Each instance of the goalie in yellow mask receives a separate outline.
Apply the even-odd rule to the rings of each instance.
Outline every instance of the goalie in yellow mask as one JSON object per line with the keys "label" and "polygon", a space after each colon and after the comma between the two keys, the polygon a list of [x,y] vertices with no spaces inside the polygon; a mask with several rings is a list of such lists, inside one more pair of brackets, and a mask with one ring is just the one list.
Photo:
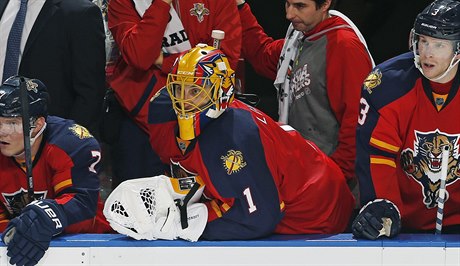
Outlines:
{"label": "goalie in yellow mask", "polygon": [[209,119],[218,118],[234,99],[234,92],[235,76],[234,72],[231,68],[227,59],[219,50],[213,47],[204,45],[197,45],[197,46],[179,58],[174,67],[171,74],[168,75],[167,86],[177,117],[179,128],[179,137],[184,140],[190,140],[195,138],[200,132],[200,127],[203,127]]}
{"label": "goalie in yellow mask", "polygon": [[[305,139],[289,126],[281,126],[261,111],[234,98],[234,73],[222,51],[205,45],[200,45],[182,54],[167,81],[167,90],[162,90],[151,99],[149,107],[149,125],[150,143],[162,160],[170,165],[172,178],[156,177],[138,183],[139,191],[149,186],[159,193],[149,193],[153,198],[147,197],[148,201],[164,208],[156,208],[153,212],[143,211],[144,218],[154,220],[153,225],[145,227],[136,219],[127,222],[116,230],[138,239],[179,238],[195,241],[199,238],[213,240],[250,239],[259,238],[271,234],[340,233],[345,229],[354,206],[354,200],[340,168],[313,143]],[[111,210],[128,210],[132,197],[123,197],[121,191],[125,186],[123,182],[112,194],[107,201],[105,213],[111,223],[122,220],[121,216]],[[180,221],[172,199],[181,201]],[[192,190],[198,184],[202,185],[194,195]],[[172,226],[162,226],[170,224],[163,221],[175,221]],[[116,208],[115,202],[122,204],[123,208]],[[188,227],[182,226],[182,221],[188,221]],[[147,204],[136,204],[142,208]],[[136,228],[136,232],[132,232],[131,228]]]}

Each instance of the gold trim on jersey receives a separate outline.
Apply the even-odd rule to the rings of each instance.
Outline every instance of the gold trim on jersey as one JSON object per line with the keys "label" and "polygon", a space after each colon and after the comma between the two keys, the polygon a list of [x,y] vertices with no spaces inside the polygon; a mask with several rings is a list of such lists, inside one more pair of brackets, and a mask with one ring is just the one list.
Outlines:
{"label": "gold trim on jersey", "polygon": [[438,94],[434,92],[432,92],[433,97],[434,101],[435,104],[438,111],[440,111],[444,105],[447,100],[448,94]]}
{"label": "gold trim on jersey", "polygon": [[230,209],[230,206],[228,204],[224,203],[220,206],[224,209],[225,213],[226,212]]}
{"label": "gold trim on jersey", "polygon": [[398,147],[385,142],[372,137],[369,142],[377,146],[385,149],[388,150],[395,152],[395,153],[399,151],[401,149]]}
{"label": "gold trim on jersey", "polygon": [[283,200],[280,204],[280,210],[283,211],[285,207],[285,204]]}
{"label": "gold trim on jersey", "polygon": [[372,158],[371,156],[370,161],[370,163],[373,164],[381,164],[390,166],[394,168],[396,168],[396,164],[394,160],[393,159],[377,158]]}
{"label": "gold trim on jersey", "polygon": [[214,211],[219,218],[222,217],[222,213],[218,205],[215,201],[216,200],[211,200],[213,201],[210,201],[211,206]]}
{"label": "gold trim on jersey", "polygon": [[72,185],[72,181],[71,179],[67,179],[67,180],[61,182],[54,186],[54,190],[56,191],[60,191],[63,187],[71,186]]}

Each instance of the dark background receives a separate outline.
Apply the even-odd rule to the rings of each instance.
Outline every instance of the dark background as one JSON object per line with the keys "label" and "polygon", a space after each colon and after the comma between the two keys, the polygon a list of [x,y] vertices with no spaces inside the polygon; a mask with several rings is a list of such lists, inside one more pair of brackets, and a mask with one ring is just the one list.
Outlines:
{"label": "dark background", "polygon": [[[424,0],[338,0],[336,4],[335,9],[343,13],[351,19],[357,26],[365,38],[371,53],[377,65],[378,64],[394,56],[408,51],[408,40],[409,32],[413,25],[416,15],[422,11],[432,1]],[[285,17],[285,1],[279,0],[247,0],[260,24],[268,35],[276,39],[280,38],[284,38],[289,22]],[[263,78],[257,75],[247,62],[244,69],[245,76],[245,89],[247,93],[257,93],[261,99],[258,108],[264,111],[273,118],[277,120],[277,105],[276,92],[273,86],[273,81]]]}

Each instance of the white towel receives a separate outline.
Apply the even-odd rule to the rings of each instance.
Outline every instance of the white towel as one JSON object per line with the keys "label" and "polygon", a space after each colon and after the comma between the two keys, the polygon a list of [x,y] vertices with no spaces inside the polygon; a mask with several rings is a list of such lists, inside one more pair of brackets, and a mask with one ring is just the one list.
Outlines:
{"label": "white towel", "polygon": [[274,85],[278,92],[279,108],[278,112],[279,114],[279,122],[286,124],[288,119],[289,102],[290,94],[289,88],[290,80],[290,74],[292,70],[293,63],[297,55],[298,49],[304,35],[301,31],[298,31],[294,29],[292,24],[290,24],[286,34],[285,41],[284,45],[282,49],[277,68],[278,68],[276,78],[274,82]]}
{"label": "white towel", "polygon": [[[171,19],[166,28],[163,36],[167,38],[174,33],[178,33],[184,30],[182,23],[174,8],[171,3],[170,13]],[[189,40],[188,39],[180,43],[167,47],[162,48],[164,53],[179,53],[190,49],[191,47]],[[151,6],[152,0],[133,0],[136,10],[142,18],[146,10]]]}

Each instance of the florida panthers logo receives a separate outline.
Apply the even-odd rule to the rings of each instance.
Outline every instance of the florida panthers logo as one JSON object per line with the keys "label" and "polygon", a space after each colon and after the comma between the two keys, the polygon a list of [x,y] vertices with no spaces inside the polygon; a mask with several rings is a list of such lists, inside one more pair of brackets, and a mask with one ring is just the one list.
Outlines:
{"label": "florida panthers logo", "polygon": [[[437,199],[439,191],[441,172],[442,151],[445,146],[449,146],[449,154],[448,167],[446,181],[446,186],[459,180],[460,173],[459,156],[458,152],[459,148],[459,141],[460,135],[450,135],[437,130],[430,132],[421,132],[415,131],[416,137],[414,144],[414,150],[410,149],[405,149],[401,154],[401,165],[406,174],[410,177],[414,178],[423,188],[424,203],[427,208],[433,208],[437,206]],[[448,194],[446,190],[446,202],[448,199]]]}
{"label": "florida panthers logo", "polygon": [[382,74],[379,69],[376,69],[370,73],[364,81],[363,86],[368,92],[370,94],[371,94],[373,89],[379,85],[380,85],[382,77]]}
{"label": "florida panthers logo", "polygon": [[32,81],[33,80],[27,80],[26,83],[27,90],[32,91],[35,93],[38,93],[38,85],[37,83]]}
{"label": "florida panthers logo", "polygon": [[[27,190],[26,190],[22,188],[20,190],[13,193],[2,193],[4,204],[10,215],[13,218],[21,214],[22,209],[29,203],[28,197]],[[34,195],[35,199],[45,199],[46,197],[47,192],[45,191],[35,191]]]}
{"label": "florida panthers logo", "polygon": [[223,165],[226,170],[228,175],[230,175],[234,173],[239,171],[247,165],[243,158],[243,155],[241,151],[229,150],[225,156],[220,156],[223,161]]}
{"label": "florida panthers logo", "polygon": [[75,124],[68,128],[74,135],[81,139],[85,139],[93,137],[92,136],[88,130],[84,127],[77,124]]}
{"label": "florida panthers logo", "polygon": [[199,23],[203,22],[204,20],[204,16],[210,14],[209,9],[205,8],[204,3],[194,3],[193,6],[195,6],[191,9],[190,10],[190,14],[197,17]]}

